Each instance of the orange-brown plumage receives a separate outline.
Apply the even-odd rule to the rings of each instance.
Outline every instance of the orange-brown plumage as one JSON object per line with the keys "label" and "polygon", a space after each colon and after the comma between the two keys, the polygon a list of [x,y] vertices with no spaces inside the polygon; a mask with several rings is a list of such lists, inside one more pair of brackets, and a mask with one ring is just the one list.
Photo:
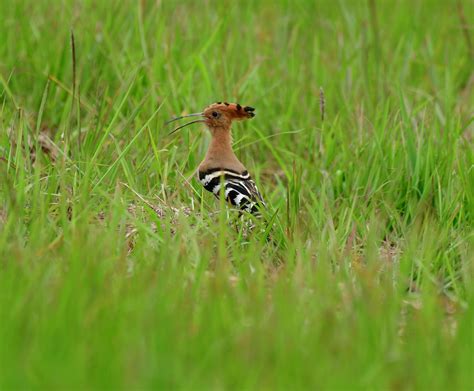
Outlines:
{"label": "orange-brown plumage", "polygon": [[253,213],[258,212],[258,206],[263,205],[263,200],[258,190],[243,164],[239,161],[232,148],[231,126],[233,121],[248,119],[255,117],[254,108],[247,106],[242,106],[237,103],[218,102],[210,105],[201,112],[177,118],[171,121],[190,116],[197,116],[203,118],[178,127],[175,131],[185,126],[199,122],[206,124],[211,134],[211,141],[207,153],[198,168],[199,178],[204,187],[218,197],[220,196],[220,189],[223,184],[225,198],[235,206]]}

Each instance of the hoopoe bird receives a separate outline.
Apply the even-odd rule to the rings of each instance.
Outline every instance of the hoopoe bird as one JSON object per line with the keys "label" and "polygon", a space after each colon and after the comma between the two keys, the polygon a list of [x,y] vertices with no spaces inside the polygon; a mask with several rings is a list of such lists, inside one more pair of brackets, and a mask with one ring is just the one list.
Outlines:
{"label": "hoopoe bird", "polygon": [[195,123],[204,123],[208,128],[211,134],[211,141],[204,159],[198,167],[198,176],[199,180],[206,190],[213,193],[218,199],[222,194],[229,203],[239,209],[257,215],[261,207],[266,205],[254,181],[243,164],[239,161],[232,148],[232,142],[231,127],[233,122],[253,118],[255,109],[249,106],[242,106],[237,103],[217,102],[205,108],[202,112],[190,114],[174,118],[166,122],[166,124],[188,117],[200,117],[200,119],[189,122],[174,129],[170,134],[172,134],[178,130]]}

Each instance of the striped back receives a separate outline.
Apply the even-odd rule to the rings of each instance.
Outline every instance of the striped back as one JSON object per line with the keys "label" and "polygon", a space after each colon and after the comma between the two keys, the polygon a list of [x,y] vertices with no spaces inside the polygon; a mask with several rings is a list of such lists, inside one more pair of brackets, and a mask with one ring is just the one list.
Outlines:
{"label": "striped back", "polygon": [[203,172],[199,171],[199,179],[205,189],[213,193],[219,199],[221,192],[221,187],[224,186],[223,193],[226,200],[236,207],[247,212],[257,215],[260,207],[265,206],[263,199],[250,175],[247,171],[240,173],[227,169],[217,168],[208,170]]}

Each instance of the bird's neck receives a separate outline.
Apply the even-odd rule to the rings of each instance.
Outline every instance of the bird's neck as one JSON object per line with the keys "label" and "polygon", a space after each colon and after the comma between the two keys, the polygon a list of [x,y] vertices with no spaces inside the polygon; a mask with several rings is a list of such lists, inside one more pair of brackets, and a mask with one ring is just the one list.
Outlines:
{"label": "bird's neck", "polygon": [[230,128],[211,128],[210,130],[212,138],[205,158],[198,169],[201,171],[205,171],[209,169],[220,168],[224,168],[233,170],[239,172],[245,171],[245,168],[236,156],[232,148],[232,138],[231,133]]}
{"label": "bird's neck", "polygon": [[208,154],[218,155],[225,156],[234,154],[232,147],[232,138],[230,128],[226,129],[227,128],[212,128],[210,130],[212,138],[208,150]]}

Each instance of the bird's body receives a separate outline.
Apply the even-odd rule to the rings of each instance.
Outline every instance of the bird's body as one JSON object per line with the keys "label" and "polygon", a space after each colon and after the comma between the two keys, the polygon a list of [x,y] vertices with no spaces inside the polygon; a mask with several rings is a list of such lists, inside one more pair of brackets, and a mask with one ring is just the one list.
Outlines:
{"label": "bird's body", "polygon": [[254,213],[258,213],[259,209],[264,203],[263,199],[250,175],[246,170],[240,173],[227,169],[217,168],[204,171],[199,171],[199,180],[206,190],[211,191],[217,198],[224,196],[226,200],[236,207],[247,212]]}
{"label": "bird's body", "polygon": [[244,165],[239,161],[232,148],[231,125],[234,120],[240,120],[254,117],[254,109],[248,106],[242,107],[241,105],[218,102],[209,106],[201,113],[193,114],[192,116],[201,115],[205,119],[191,122],[203,122],[208,126],[212,138],[206,156],[198,168],[198,178],[205,189],[211,192],[218,198],[222,196],[232,205],[244,211],[254,214],[258,214],[260,208],[265,205],[263,199],[254,182]]}

